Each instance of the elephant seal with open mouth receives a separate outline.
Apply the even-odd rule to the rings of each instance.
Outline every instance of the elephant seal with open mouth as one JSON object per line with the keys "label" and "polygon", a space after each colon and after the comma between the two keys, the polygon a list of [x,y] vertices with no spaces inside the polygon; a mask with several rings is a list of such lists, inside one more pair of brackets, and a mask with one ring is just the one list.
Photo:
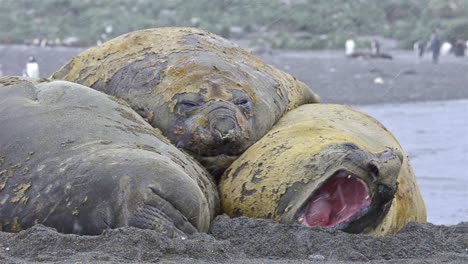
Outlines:
{"label": "elephant seal with open mouth", "polygon": [[318,102],[318,97],[303,83],[291,76],[263,62],[235,44],[221,37],[198,29],[188,28],[156,28],[127,33],[94,48],[88,49],[75,57],[52,76],[52,78],[79,83],[125,100],[153,126],[160,129],[171,142],[194,156],[214,175],[219,175],[245,150],[264,135],[285,112],[302,104]]}
{"label": "elephant seal with open mouth", "polygon": [[272,219],[284,223],[298,222],[304,225],[312,227],[316,226],[339,229],[353,233],[367,233],[375,235],[385,235],[395,233],[410,221],[426,223],[426,209],[409,162],[401,147],[392,134],[373,118],[345,106],[321,104],[311,104],[302,106],[288,113],[260,140],[252,146],[229,167],[221,178],[219,189],[222,209],[231,216],[246,216]]}
{"label": "elephant seal with open mouth", "polygon": [[216,187],[208,173],[192,158],[175,147],[156,129],[152,127],[126,104],[110,96],[81,85],[64,81],[34,83],[17,77],[2,77],[0,84],[0,231],[18,231],[39,223],[55,228],[60,232],[92,235],[100,234],[104,229],[131,226],[180,235],[207,231],[212,220],[219,210],[219,199]]}

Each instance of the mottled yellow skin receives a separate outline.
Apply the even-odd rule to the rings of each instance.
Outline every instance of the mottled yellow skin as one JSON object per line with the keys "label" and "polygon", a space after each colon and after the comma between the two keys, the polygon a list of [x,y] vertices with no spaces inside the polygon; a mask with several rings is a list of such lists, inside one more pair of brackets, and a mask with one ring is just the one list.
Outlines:
{"label": "mottled yellow skin", "polygon": [[[286,114],[263,138],[253,145],[230,166],[222,177],[219,188],[223,211],[232,216],[244,215],[251,217],[270,218],[278,222],[289,223],[297,221],[294,217],[301,206],[318,186],[340,169],[345,169],[366,179],[368,174],[363,166],[354,166],[342,161],[346,152],[330,151],[331,146],[352,143],[367,152],[376,154],[391,149],[402,153],[402,160],[394,164],[390,161],[378,165],[383,175],[398,175],[398,189],[388,212],[379,224],[366,232],[378,236],[395,233],[410,221],[426,223],[426,210],[414,174],[407,158],[395,137],[376,120],[364,114],[345,106],[322,104],[311,104],[302,106]],[[381,181],[391,183],[391,178],[385,178]],[[295,194],[287,197],[285,195],[288,191]],[[373,187],[369,186],[370,192],[375,193]]]}
{"label": "mottled yellow skin", "polygon": [[[219,36],[196,28],[175,28],[167,27],[142,30],[125,34],[94,48],[90,48],[74,58],[60,70],[53,74],[52,79],[74,80],[85,86],[92,87],[98,82],[108,82],[116,72],[125,66],[139,60],[143,60],[145,54],[157,54],[157,59],[147,62],[153,65],[159,65],[168,61],[169,56],[176,54],[183,54],[190,53],[190,57],[184,58],[187,67],[180,69],[173,68],[170,64],[165,70],[163,74],[168,74],[177,77],[184,78],[188,72],[193,72],[199,70],[196,59],[197,52],[209,52],[217,55],[228,61],[243,62],[256,70],[274,77],[278,84],[277,93],[288,97],[288,108],[292,109],[305,103],[318,102],[318,96],[312,93],[308,87],[294,77],[275,68],[254,56],[249,52],[226,40],[220,45],[215,44],[215,41],[224,41]],[[163,95],[166,100],[170,100],[174,94],[181,92],[199,92],[200,87],[185,85],[174,87],[166,84],[154,87],[159,95]],[[239,87],[236,83],[232,88],[242,90],[247,90],[249,94],[255,94],[256,87],[241,84]],[[196,39],[197,43],[193,43],[186,39],[192,35],[201,35],[207,37],[203,39]],[[224,76],[233,74],[229,72],[214,68],[209,71]],[[189,84],[197,79],[193,78],[180,84]],[[225,98],[229,95],[225,94],[219,98]],[[102,67],[105,60],[106,67]],[[133,56],[140,53],[142,56]]]}
{"label": "mottled yellow skin", "polygon": [[[172,143],[192,154],[213,173],[217,171],[222,172],[238,155],[264,135],[285,112],[302,104],[319,102],[319,98],[310,88],[290,75],[267,64],[232,42],[214,34],[194,28],[157,28],[131,32],[113,39],[97,47],[89,49],[76,56],[50,78],[75,82],[123,99],[154,127],[159,128]],[[219,121],[213,120],[221,116],[229,116],[237,125],[229,146],[219,140],[212,128]],[[204,120],[213,109],[225,108],[208,121]],[[184,101],[194,105],[193,111],[185,111]],[[241,102],[247,98],[250,109],[242,108]]]}

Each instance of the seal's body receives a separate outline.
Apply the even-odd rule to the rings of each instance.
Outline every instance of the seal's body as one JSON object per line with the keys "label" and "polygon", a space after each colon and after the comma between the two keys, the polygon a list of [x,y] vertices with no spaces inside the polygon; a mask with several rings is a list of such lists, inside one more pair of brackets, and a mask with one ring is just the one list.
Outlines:
{"label": "seal's body", "polygon": [[2,77],[0,81],[0,185],[0,226],[3,231],[18,231],[39,223],[55,228],[62,233],[99,234],[105,229],[126,226],[132,226],[179,234],[207,231],[210,222],[217,212],[219,200],[215,186],[207,173],[196,161],[173,146],[159,131],[148,124],[126,104],[108,95],[80,85],[63,81],[35,83],[14,77]]}
{"label": "seal's body", "polygon": [[426,219],[425,206],[418,188],[415,177],[407,158],[394,136],[373,118],[345,106],[320,104],[302,106],[288,113],[260,140],[251,147],[233,163],[221,178],[219,189],[222,209],[231,216],[245,215],[251,217],[270,218],[283,223],[299,222],[307,226],[318,226],[339,229],[354,233],[369,233],[375,235],[383,235],[395,233],[407,223],[413,221],[424,223]]}
{"label": "seal's body", "polygon": [[318,102],[318,97],[304,84],[293,77],[263,62],[231,42],[218,36],[201,30],[190,28],[159,28],[133,32],[123,35],[94,48],[85,51],[74,58],[51,77],[53,78],[75,82],[123,99],[129,103],[131,107],[148,120],[152,126],[159,128],[174,144],[192,154],[215,175],[222,173],[226,167],[246,149],[264,135],[285,112],[302,104]]}

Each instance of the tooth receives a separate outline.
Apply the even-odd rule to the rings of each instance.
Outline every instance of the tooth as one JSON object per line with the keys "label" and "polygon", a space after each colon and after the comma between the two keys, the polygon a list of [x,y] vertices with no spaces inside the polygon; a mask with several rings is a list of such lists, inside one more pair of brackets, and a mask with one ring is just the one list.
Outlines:
{"label": "tooth", "polygon": [[370,197],[368,194],[365,199],[369,199]]}
{"label": "tooth", "polygon": [[348,175],[347,178],[350,179],[351,177],[351,175]]}
{"label": "tooth", "polygon": [[344,205],[345,208],[347,206],[345,202],[344,195],[343,196],[341,185],[339,185],[337,189],[340,200],[341,205]]}
{"label": "tooth", "polygon": [[298,223],[301,224],[302,224],[304,219],[302,218],[304,217],[300,217],[298,220]]}

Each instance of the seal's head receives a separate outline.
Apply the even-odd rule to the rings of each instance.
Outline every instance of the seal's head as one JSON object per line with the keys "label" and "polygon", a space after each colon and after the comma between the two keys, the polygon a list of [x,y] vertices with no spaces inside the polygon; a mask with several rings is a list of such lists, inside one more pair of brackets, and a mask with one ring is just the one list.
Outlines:
{"label": "seal's head", "polygon": [[222,175],[219,186],[222,210],[230,216],[243,216],[267,218],[284,223],[298,223],[311,227],[322,227],[342,230],[352,233],[365,233],[380,235],[395,233],[410,221],[425,222],[426,218],[425,206],[409,163],[401,147],[392,134],[373,118],[345,106],[320,104],[303,105],[288,113],[260,140],[247,149]]}
{"label": "seal's head", "polygon": [[173,61],[172,65],[163,72],[164,77],[158,87],[159,101],[152,110],[154,114],[153,125],[159,127],[164,133],[177,147],[182,148],[193,155],[215,175],[223,171],[231,162],[264,134],[270,128],[285,109],[286,105],[283,98],[274,93],[275,89],[275,80],[256,71],[249,66],[235,65],[219,58],[217,54],[207,53],[197,55],[183,56]]}
{"label": "seal's head", "polygon": [[[288,205],[294,204],[282,217],[282,221],[287,222],[295,221],[306,226],[312,227],[316,226],[339,229],[352,233],[363,233],[375,228],[386,215],[391,205],[397,190],[397,180],[403,160],[401,152],[395,149],[390,149],[378,154],[372,154],[351,143],[347,143],[324,148],[322,158],[311,160],[309,166],[313,167],[322,166],[329,168],[318,179],[312,169],[309,174],[311,179],[316,179],[302,186],[298,184],[293,188],[288,189],[283,197],[279,200],[278,207],[279,212],[283,211]],[[297,192],[298,188],[303,191]]]}
{"label": "seal's head", "polygon": [[[260,161],[259,170],[250,170],[246,164],[235,169],[228,169],[226,177],[222,177],[220,190],[222,199],[223,208],[235,216],[243,215],[272,218],[284,223],[292,223],[296,222],[309,227],[323,227],[337,229],[352,233],[365,233],[375,228],[387,214],[398,188],[397,180],[404,158],[398,149],[390,149],[374,154],[352,143],[342,143],[325,146],[308,157],[301,157],[297,167],[293,165],[282,165],[289,167],[290,173],[281,176],[275,175],[269,161]],[[245,179],[244,175],[246,170],[253,177]],[[250,189],[253,184],[257,184],[254,189]],[[237,197],[237,190],[241,192]],[[231,194],[234,188],[234,195]],[[277,151],[281,151],[279,146]]]}

